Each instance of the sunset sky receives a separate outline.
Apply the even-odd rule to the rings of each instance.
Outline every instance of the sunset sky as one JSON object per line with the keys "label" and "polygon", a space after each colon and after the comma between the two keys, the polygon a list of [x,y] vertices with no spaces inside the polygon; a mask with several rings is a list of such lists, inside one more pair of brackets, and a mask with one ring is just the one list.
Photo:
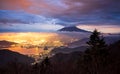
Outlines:
{"label": "sunset sky", "polygon": [[66,26],[71,26],[76,25],[83,29],[88,30],[92,30],[96,28],[103,32],[112,33],[120,33],[120,0],[0,0],[0,32],[31,32],[50,31],[55,31]]}

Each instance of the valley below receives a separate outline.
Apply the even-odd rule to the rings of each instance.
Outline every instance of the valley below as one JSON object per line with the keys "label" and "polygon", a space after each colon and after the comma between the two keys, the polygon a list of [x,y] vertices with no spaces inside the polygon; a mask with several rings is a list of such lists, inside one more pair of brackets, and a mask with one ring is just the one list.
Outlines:
{"label": "valley below", "polygon": [[[77,32],[33,32],[23,33],[25,32],[18,33],[14,33],[10,32],[12,33],[0,33],[0,49],[6,49],[16,52],[26,55],[30,55],[28,56],[35,55],[46,54],[45,51],[47,48],[47,54],[52,52],[52,54],[61,52],[64,53],[68,53],[76,51],[83,51],[87,48],[87,44],[86,43],[89,39],[89,37],[91,33]],[[119,40],[120,39],[120,35],[118,34],[103,34],[104,37],[106,42],[108,43],[106,44],[111,44]]]}
{"label": "valley below", "polygon": [[[63,73],[71,74],[78,73],[78,71],[75,71],[79,69],[83,72],[85,71],[86,73],[86,69],[82,69],[82,71],[80,68],[82,67],[81,64],[85,62],[81,62],[82,59],[85,52],[89,46],[85,43],[89,41],[89,37],[91,34],[92,33],[76,32],[52,32],[48,33],[44,32],[37,33],[33,32],[29,32],[27,33],[0,33],[0,59],[3,61],[0,61],[0,72],[2,73],[6,73],[11,72],[9,73],[13,73],[15,72],[11,70],[13,70],[17,71],[16,68],[20,71],[17,72],[22,73],[22,72],[25,73],[31,74],[31,70],[32,72],[32,74],[36,74],[35,73],[39,74],[39,70],[41,70],[41,71],[40,72],[44,71],[43,74],[46,73],[52,72],[55,74],[65,74]],[[110,54],[108,60],[106,61],[112,61],[109,59],[118,55],[118,51],[119,45],[120,42],[118,42],[120,39],[120,35],[118,34],[102,34],[103,37],[108,46]],[[113,66],[115,62],[113,63],[110,62],[109,66],[107,66],[107,69],[103,69],[109,73],[111,71],[108,71],[112,63]],[[49,64],[45,69],[43,64],[45,64],[49,63],[50,62],[52,68],[49,68]],[[114,59],[117,60],[120,58],[118,57]],[[77,64],[79,63],[76,61],[80,61],[81,63]],[[79,68],[78,67],[76,64],[80,65]],[[25,68],[21,70],[21,67],[23,67]],[[43,70],[47,69],[48,71],[49,72]],[[56,69],[54,70],[50,70],[48,69]],[[70,68],[67,70],[68,66]],[[26,70],[29,70],[27,73]],[[11,69],[10,71],[8,70]],[[64,68],[63,66],[64,64]],[[84,66],[86,66],[85,64]],[[5,72],[4,70],[5,68]],[[117,42],[119,43],[116,43]],[[116,50],[113,50],[114,49]]]}

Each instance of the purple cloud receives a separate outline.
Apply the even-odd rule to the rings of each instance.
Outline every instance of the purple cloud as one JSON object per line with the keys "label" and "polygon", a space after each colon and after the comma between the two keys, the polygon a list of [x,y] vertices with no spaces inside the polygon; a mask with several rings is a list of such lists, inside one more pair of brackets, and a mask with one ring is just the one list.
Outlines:
{"label": "purple cloud", "polygon": [[[99,25],[120,25],[120,5],[120,1],[118,0],[23,0],[19,1],[15,0],[0,0],[0,23],[9,24],[19,23],[22,24],[29,24],[40,23],[46,24],[46,22],[48,22],[54,19],[57,20],[52,23],[57,24],[65,26],[78,25],[83,25],[87,24],[92,25],[90,24]],[[41,25],[43,24],[39,24]]]}

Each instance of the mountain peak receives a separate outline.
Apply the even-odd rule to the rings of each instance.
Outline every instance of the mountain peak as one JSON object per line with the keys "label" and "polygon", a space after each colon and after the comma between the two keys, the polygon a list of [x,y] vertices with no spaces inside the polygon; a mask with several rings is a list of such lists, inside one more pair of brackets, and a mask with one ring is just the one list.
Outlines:
{"label": "mountain peak", "polygon": [[65,27],[57,31],[62,31],[75,32],[90,32],[82,29],[80,29],[75,26],[68,26],[70,27]]}

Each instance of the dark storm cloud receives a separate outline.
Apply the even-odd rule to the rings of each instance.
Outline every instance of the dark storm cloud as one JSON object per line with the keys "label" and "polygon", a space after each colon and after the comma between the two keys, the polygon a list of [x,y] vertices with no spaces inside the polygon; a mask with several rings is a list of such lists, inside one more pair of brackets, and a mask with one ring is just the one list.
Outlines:
{"label": "dark storm cloud", "polygon": [[44,22],[51,20],[48,18],[46,18],[43,16],[32,14],[27,13],[23,12],[19,12],[7,10],[0,10],[0,22],[2,23],[6,23],[4,24],[9,23],[22,23],[26,24],[35,23],[46,23]]}
{"label": "dark storm cloud", "polygon": [[59,15],[56,15],[57,18],[59,18],[64,21],[68,22],[72,22],[74,24],[79,24],[77,23],[82,24],[112,24],[110,25],[118,24],[119,26],[120,22],[120,1],[118,0],[65,0],[65,3],[68,4],[69,8],[65,11]]}
{"label": "dark storm cloud", "polygon": [[[87,24],[92,25],[90,24],[99,25],[120,25],[120,0],[20,0],[22,1],[14,0],[0,0],[0,23],[21,23],[26,24],[37,23],[49,24],[48,22],[53,22],[53,24],[57,24],[66,26],[75,25],[82,25]],[[55,19],[55,21],[52,20]],[[41,25],[43,24],[39,24]],[[12,26],[14,26],[13,24]],[[34,24],[33,25],[34,27]]]}

